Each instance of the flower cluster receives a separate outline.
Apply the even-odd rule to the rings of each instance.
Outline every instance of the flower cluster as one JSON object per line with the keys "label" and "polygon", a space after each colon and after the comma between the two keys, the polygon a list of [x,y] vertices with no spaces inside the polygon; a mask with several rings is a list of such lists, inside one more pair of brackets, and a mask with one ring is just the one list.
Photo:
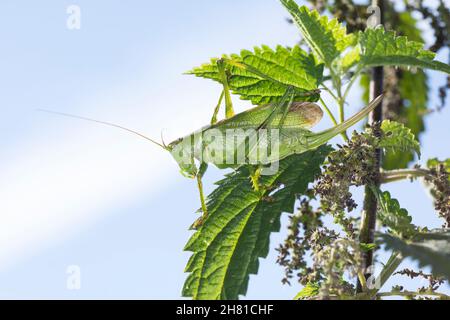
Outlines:
{"label": "flower cluster", "polygon": [[435,208],[439,214],[445,221],[443,227],[450,228],[450,175],[446,163],[442,162],[432,159],[428,165],[430,170],[429,175],[425,176],[425,182],[431,186],[431,194],[433,195]]}
{"label": "flower cluster", "polygon": [[419,278],[426,279],[429,283],[428,287],[422,287],[418,289],[419,294],[420,293],[433,292],[439,289],[439,288],[445,281],[445,279],[433,276],[432,274],[427,274],[425,273],[421,270],[417,272],[413,270],[409,269],[406,268],[395,273],[394,275],[402,275],[407,276],[412,279]]}
{"label": "flower cluster", "polygon": [[285,284],[291,284],[291,280],[295,276],[300,284],[317,286],[317,293],[314,298],[329,299],[334,296],[351,295],[355,289],[353,285],[344,280],[346,274],[351,278],[362,265],[362,258],[360,247],[355,240],[340,237],[339,233],[324,226],[322,219],[324,214],[321,210],[314,210],[310,203],[314,198],[310,189],[307,196],[302,197],[298,211],[295,215],[290,216],[289,233],[285,241],[277,250],[280,253],[276,262],[285,268],[285,276],[282,281]]}
{"label": "flower cluster", "polygon": [[375,154],[376,150],[377,140],[380,135],[379,125],[375,125],[367,128],[365,132],[359,133],[354,132],[350,141],[344,146],[338,145],[339,149],[336,150],[329,155],[328,160],[329,164],[324,167],[324,170],[314,189],[317,195],[320,196],[322,209],[326,212],[342,212],[346,210],[349,212],[356,208],[357,206],[349,190],[351,186],[371,185],[377,179],[376,160]]}
{"label": "flower cluster", "polygon": [[[307,252],[311,250],[312,239],[317,229],[323,227],[322,214],[318,211],[313,210],[309,202],[313,199],[312,190],[308,190],[307,195],[301,199],[299,208],[296,214],[289,217],[288,235],[284,243],[280,245],[278,249],[279,255],[276,262],[285,268],[285,276],[282,280],[283,284],[291,284],[290,281],[293,277],[295,272],[297,272],[298,281],[304,285],[310,282],[314,282],[318,280],[318,276],[307,263],[305,259]],[[329,234],[328,237],[333,238],[337,236],[334,234]]]}

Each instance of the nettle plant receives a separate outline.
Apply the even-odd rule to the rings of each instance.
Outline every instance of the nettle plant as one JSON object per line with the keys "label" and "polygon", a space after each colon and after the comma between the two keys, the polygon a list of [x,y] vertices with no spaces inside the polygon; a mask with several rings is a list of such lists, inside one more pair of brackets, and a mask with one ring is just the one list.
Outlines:
{"label": "nettle plant", "polygon": [[[295,276],[303,287],[296,299],[377,299],[387,296],[403,296],[413,298],[448,298],[437,291],[438,287],[450,278],[450,228],[450,168],[450,160],[430,159],[425,167],[414,166],[406,169],[380,170],[380,154],[394,156],[416,153],[420,158],[420,145],[411,129],[396,120],[370,121],[362,132],[347,133],[347,129],[367,117],[375,108],[380,109],[383,95],[373,96],[365,108],[346,119],[344,110],[354,104],[347,101],[351,88],[358,79],[367,77],[367,71],[376,67],[396,67],[412,74],[426,68],[450,74],[450,65],[434,60],[435,53],[424,49],[422,44],[380,26],[350,33],[338,20],[329,18],[289,0],[280,0],[303,35],[303,45],[271,48],[263,46],[216,58],[188,73],[216,81],[223,89],[209,126],[162,147],[171,152],[180,166],[183,174],[196,179],[200,190],[201,216],[191,227],[196,230],[184,249],[193,252],[185,271],[189,273],[183,289],[183,296],[199,299],[237,299],[246,293],[250,275],[258,272],[259,258],[267,257],[271,233],[279,231],[281,213],[291,214],[287,240],[279,248],[278,263],[286,268],[286,276],[282,282],[289,283]],[[431,188],[437,212],[445,221],[442,229],[432,230],[414,225],[407,211],[381,185],[406,178],[421,179]],[[398,286],[387,292],[380,292],[386,282],[395,272],[412,277],[425,277],[430,285],[411,293]],[[203,192],[202,179],[209,163],[232,171],[216,184],[216,189],[206,198]],[[373,270],[372,252],[382,247],[392,252],[378,273]],[[420,266],[430,266],[432,274],[407,269],[397,270],[401,262],[408,257],[417,260]],[[364,186],[366,194],[362,212],[355,213],[356,205],[349,188]],[[318,134],[309,130],[322,118],[322,108],[335,126]],[[232,94],[257,106],[237,115],[233,111]],[[330,95],[340,113],[337,117],[322,98],[322,94]],[[339,134],[343,142],[332,147],[327,141]],[[225,106],[225,120],[216,121],[223,101]],[[376,207],[376,215],[371,217],[366,213],[370,208]],[[332,217],[335,223],[324,223],[326,217]],[[262,149],[270,149],[261,159]],[[370,219],[376,219],[376,229]]]}

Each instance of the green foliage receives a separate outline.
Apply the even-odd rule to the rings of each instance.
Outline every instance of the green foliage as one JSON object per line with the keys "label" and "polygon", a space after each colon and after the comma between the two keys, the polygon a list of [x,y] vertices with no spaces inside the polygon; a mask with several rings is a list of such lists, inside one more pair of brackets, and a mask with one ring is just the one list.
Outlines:
{"label": "green foliage", "polygon": [[409,238],[417,233],[415,226],[411,223],[412,219],[409,215],[407,210],[400,207],[398,200],[391,198],[389,191],[382,192],[376,188],[372,188],[373,191],[377,199],[379,207],[378,216],[379,220],[386,226],[395,234],[401,237]]}
{"label": "green foliage", "polygon": [[320,290],[320,285],[315,283],[307,283],[304,287],[294,298],[294,300],[299,300],[307,298],[310,298],[318,295]]}
{"label": "green foliage", "polygon": [[396,36],[395,31],[385,31],[382,27],[373,29],[369,28],[359,34],[359,41],[361,48],[361,54],[360,63],[363,67],[386,66],[394,66],[415,67],[440,71],[450,74],[450,65],[434,60],[435,55],[433,52],[423,49],[423,44],[415,41],[410,41],[404,36]]}
{"label": "green foliage", "polygon": [[410,129],[406,127],[402,124],[397,122],[388,120],[384,120],[381,125],[381,128],[383,132],[383,135],[380,140],[379,145],[381,147],[388,150],[399,151],[415,151],[420,158],[420,145],[413,134]]}
{"label": "green foliage", "polygon": [[407,40],[415,41],[420,43],[424,43],[421,30],[417,28],[417,23],[416,19],[412,16],[410,12],[402,12],[398,14],[398,22],[395,30],[401,35],[405,36],[409,39]]}
{"label": "green foliage", "polygon": [[[322,80],[323,72],[323,64],[317,64],[313,56],[308,54],[298,46],[293,47],[292,49],[279,46],[274,50],[266,46],[255,47],[253,52],[246,50],[241,51],[240,55],[234,54],[230,56],[224,56],[223,58],[227,67],[229,85],[233,93],[238,95],[245,100],[249,100],[255,105],[268,103],[279,101],[286,92],[289,87],[296,89],[295,101],[317,100],[317,95],[311,95],[311,91],[317,89]],[[204,64],[187,73],[221,82],[222,82],[218,72],[217,62],[218,58],[213,58],[210,63]]]}
{"label": "green foliage", "polygon": [[[421,133],[425,130],[423,119],[427,112],[428,98],[428,89],[427,82],[428,78],[425,72],[421,69],[408,71],[404,68],[400,69],[393,67],[385,67],[384,88],[386,92],[384,112],[384,118],[402,123],[412,131],[418,141]],[[424,42],[420,31],[417,27],[417,22],[410,12],[400,12],[388,11],[389,17],[389,23],[392,29],[397,31],[398,35],[406,36],[410,40],[422,43]],[[395,152],[387,151],[384,155],[382,165],[384,170],[391,170],[395,169],[406,168],[410,162],[414,160],[414,152]],[[363,74],[361,80],[361,84],[364,90],[363,95],[364,102],[368,100],[369,90],[369,78],[367,74]]]}
{"label": "green foliage", "polygon": [[[424,116],[427,112],[428,96],[427,76],[423,70],[418,70],[414,73],[409,71],[403,70],[400,74],[398,90],[401,97],[396,106],[397,112],[392,116],[411,130],[417,140],[419,140],[419,136],[425,129],[424,120]],[[385,155],[383,161],[383,168],[387,170],[402,168],[406,168],[411,161],[414,160],[414,156],[413,151],[407,152],[388,152]]]}
{"label": "green foliage", "polygon": [[377,246],[376,244],[372,243],[366,244],[368,243],[360,243],[359,246],[360,244],[360,249],[364,252],[368,252],[374,250]]}
{"label": "green foliage", "polygon": [[305,40],[316,56],[328,66],[331,66],[332,62],[348,47],[354,43],[354,37],[351,33],[349,36],[346,32],[346,28],[335,19],[330,20],[325,16],[320,16],[316,10],[311,11],[305,6],[299,6],[292,0],[281,0],[281,2],[286,8],[291,15],[294,21],[299,28]]}
{"label": "green foliage", "polygon": [[341,58],[337,65],[342,71],[344,73],[350,69],[355,65],[357,64],[360,58],[360,48],[358,47],[354,47]]}
{"label": "green foliage", "polygon": [[440,229],[425,233],[419,233],[415,235],[413,240],[409,241],[387,234],[379,234],[378,236],[386,244],[386,248],[398,251],[405,257],[409,257],[418,261],[420,267],[430,266],[434,275],[444,277],[450,280],[450,229]]}
{"label": "green foliage", "polygon": [[438,166],[442,164],[444,167],[446,171],[446,172],[450,174],[450,158],[443,160],[442,161],[436,158],[432,158],[427,161],[427,167],[431,169],[436,169]]}
{"label": "green foliage", "polygon": [[[426,112],[428,99],[427,77],[423,69],[437,70],[450,74],[450,65],[434,60],[436,54],[423,48],[422,39],[412,15],[408,13],[396,15],[399,35],[383,28],[367,29],[356,34],[347,34],[345,27],[335,19],[331,19],[290,0],[279,0],[293,18],[312,54],[308,54],[299,45],[292,48],[278,46],[274,49],[264,46],[213,59],[208,63],[193,69],[189,74],[213,80],[223,85],[227,118],[208,128],[243,127],[260,128],[269,120],[277,119],[281,134],[280,152],[275,160],[281,160],[278,173],[272,176],[258,176],[258,167],[241,166],[217,183],[217,187],[202,204],[203,219],[184,249],[193,253],[186,267],[187,276],[182,295],[196,299],[236,299],[246,293],[250,274],[257,274],[260,259],[268,255],[270,235],[280,229],[280,217],[283,212],[292,213],[297,196],[305,194],[310,183],[316,182],[315,195],[308,194],[308,201],[321,201],[316,211],[306,211],[316,217],[332,215],[342,231],[338,231],[320,223],[303,228],[309,232],[302,238],[310,240],[307,245],[296,233],[284,258],[293,252],[289,271],[305,269],[304,259],[308,251],[316,268],[319,262],[317,278],[301,281],[307,284],[295,299],[309,298],[321,292],[316,281],[324,288],[324,297],[334,294],[341,297],[353,295],[354,289],[350,282],[341,285],[343,270],[352,270],[349,277],[358,277],[362,287],[365,282],[362,267],[368,253],[378,248],[375,243],[359,243],[355,240],[359,232],[353,227],[359,218],[345,216],[357,206],[349,190],[350,185],[365,185],[367,190],[372,189],[378,204],[378,219],[388,229],[388,233],[378,235],[387,248],[418,260],[421,265],[430,265],[437,274],[449,277],[450,253],[450,231],[444,230],[428,233],[414,225],[410,216],[391,195],[376,188],[380,174],[387,182],[425,171],[428,175],[423,178],[440,182],[435,190],[440,196],[436,206],[443,217],[449,218],[447,173],[439,166],[439,170],[403,170],[379,173],[379,162],[373,156],[377,148],[385,150],[384,169],[405,168],[414,157],[414,151],[420,157],[419,134],[424,131],[423,116]],[[386,95],[383,111],[387,119],[381,123],[381,130],[375,125],[362,134],[355,133],[350,141],[344,131],[364,117],[379,100],[375,99],[357,115],[346,119],[344,109],[350,88],[360,74],[366,89],[364,99],[369,102],[367,69],[378,66],[389,66],[384,80],[395,79],[388,83],[390,96]],[[290,108],[277,110],[299,101],[319,101],[321,89],[328,91],[340,110],[339,118],[322,102],[335,127],[315,134],[302,128],[298,131],[288,130]],[[234,116],[228,88],[243,99],[265,108],[261,118],[255,116],[259,109],[255,108]],[[341,132],[348,145],[328,158],[329,164],[320,179],[315,181],[331,148],[322,144]],[[395,258],[380,275],[384,282],[398,267]],[[306,123],[314,123],[322,113],[314,103],[316,112],[305,111]],[[368,224],[363,223],[358,235],[371,233]],[[436,168],[441,162],[433,158],[428,163],[429,168]],[[445,160],[445,170],[450,173],[450,160]],[[360,238],[361,242],[370,242],[372,238]],[[237,120],[246,120],[249,115],[251,119],[240,124]],[[215,110],[215,116],[220,108],[220,101]],[[434,171],[436,177],[427,177]],[[195,168],[194,161],[188,165]],[[202,129],[194,134],[203,134]]]}
{"label": "green foliage", "polygon": [[[309,183],[313,181],[320,172],[320,167],[331,149],[327,146],[322,146],[316,150],[289,157],[280,162],[280,167],[278,173],[272,176],[262,176],[260,182],[262,191],[254,191],[247,168],[242,168],[236,172],[229,175],[223,180],[218,182],[218,186],[209,197],[207,203],[209,215],[201,228],[192,237],[184,249],[194,252],[185,270],[190,273],[185,283],[182,295],[199,299],[237,299],[240,294],[245,294],[247,289],[249,274],[256,273],[258,269],[258,258],[267,256],[269,246],[269,237],[271,232],[279,231],[279,219],[282,212],[293,212],[296,195],[304,193]],[[275,191],[270,190],[277,187]]]}

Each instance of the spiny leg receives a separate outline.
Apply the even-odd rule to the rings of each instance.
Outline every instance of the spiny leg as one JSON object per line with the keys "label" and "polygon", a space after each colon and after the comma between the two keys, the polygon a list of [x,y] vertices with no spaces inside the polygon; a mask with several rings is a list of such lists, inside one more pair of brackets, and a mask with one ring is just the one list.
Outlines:
{"label": "spiny leg", "polygon": [[217,62],[218,69],[220,78],[223,85],[224,90],[225,104],[225,116],[227,119],[233,117],[234,115],[234,111],[232,102],[231,98],[230,89],[228,81],[228,77],[226,73],[225,67],[225,63],[223,59],[219,59]]}
{"label": "spiny leg", "polygon": [[197,230],[203,223],[208,215],[208,213],[204,192],[202,178],[206,171],[208,166],[206,162],[202,162],[199,169],[197,174],[196,175],[197,185],[199,193],[201,205],[202,216],[195,221],[191,227],[191,229]]}
{"label": "spiny leg", "polygon": [[[267,128],[272,122],[276,116],[282,112],[282,120],[284,123],[284,120],[290,108],[293,101],[295,95],[292,87],[289,87],[281,98],[280,101],[274,104],[273,109],[269,115],[261,124],[258,128],[258,129]],[[290,102],[287,104],[288,100]],[[280,120],[280,124],[282,124],[281,122]]]}
{"label": "spiny leg", "polygon": [[[221,105],[224,98],[225,98],[225,117],[230,118],[234,116],[234,112],[231,97],[230,91],[228,83],[228,77],[225,70],[224,61],[221,59],[217,61],[217,65],[219,70],[219,74],[221,78],[223,85],[223,90],[220,96],[218,103],[215,108],[211,121],[211,126],[217,122],[217,116]],[[196,176],[197,184],[198,189],[201,203],[202,216],[195,221],[191,228],[194,229],[198,229],[203,223],[208,215],[208,212],[204,193],[203,186],[202,178],[208,167],[207,163],[202,162]]]}
{"label": "spiny leg", "polygon": [[292,104],[293,104],[295,95],[293,93],[290,98],[289,102],[285,108],[284,108],[282,116],[279,123],[278,128],[281,129],[283,127],[284,123],[285,120],[288,113],[291,108]]}
{"label": "spiny leg", "polygon": [[217,118],[220,108],[221,105],[226,91],[222,90],[219,100],[215,108],[211,121],[211,125],[213,125],[217,122]]}

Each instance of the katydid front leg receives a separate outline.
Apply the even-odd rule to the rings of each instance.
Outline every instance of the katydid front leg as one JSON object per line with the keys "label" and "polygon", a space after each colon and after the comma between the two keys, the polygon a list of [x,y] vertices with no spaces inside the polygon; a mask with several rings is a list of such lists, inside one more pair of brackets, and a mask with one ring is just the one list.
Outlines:
{"label": "katydid front leg", "polygon": [[[234,112],[231,99],[231,96],[228,83],[228,78],[226,74],[224,64],[222,60],[219,60],[217,63],[220,75],[222,80],[223,86],[223,90],[220,96],[218,103],[215,108],[211,121],[211,125],[217,124],[217,116],[219,112],[223,99],[225,98],[225,116],[227,119],[234,116]],[[194,222],[194,224],[190,227],[193,229],[198,229],[202,225],[208,214],[204,192],[202,179],[208,167],[207,163],[202,162],[198,171],[196,175],[197,185],[199,192],[200,199],[201,203],[202,216]]]}
{"label": "katydid front leg", "polygon": [[213,124],[217,123],[217,118],[220,108],[221,105],[225,94],[225,92],[223,89],[219,98],[219,100],[215,108],[213,115],[211,119],[211,125],[215,125]]}
{"label": "katydid front leg", "polygon": [[203,184],[202,179],[207,169],[208,165],[207,163],[203,162],[202,162],[196,175],[197,185],[199,192],[200,199],[201,205],[202,216],[195,221],[191,227],[191,229],[195,230],[199,228],[203,223],[208,215],[208,214],[205,197],[204,195]]}
{"label": "katydid front leg", "polygon": [[228,76],[225,69],[225,62],[222,58],[217,61],[217,65],[220,78],[224,89],[225,101],[225,116],[227,119],[233,117],[234,115],[234,111],[232,102],[231,98],[230,89],[228,81]]}

